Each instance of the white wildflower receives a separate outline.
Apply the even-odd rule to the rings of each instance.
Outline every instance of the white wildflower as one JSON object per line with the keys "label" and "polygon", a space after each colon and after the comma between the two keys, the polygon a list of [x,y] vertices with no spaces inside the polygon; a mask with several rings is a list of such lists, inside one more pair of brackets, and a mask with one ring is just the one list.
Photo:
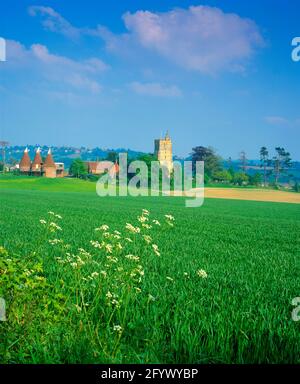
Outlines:
{"label": "white wildflower", "polygon": [[128,223],[126,223],[126,227],[125,228],[134,233],[135,232],[135,228],[132,224]]}
{"label": "white wildflower", "polygon": [[119,325],[114,325],[113,330],[118,333],[121,334],[123,330],[123,328]]}
{"label": "white wildflower", "polygon": [[78,312],[80,313],[82,310],[82,308],[78,305],[76,304],[75,306]]}
{"label": "white wildflower", "polygon": [[140,229],[139,227],[135,227],[131,224],[130,223],[126,223],[126,230],[127,228],[130,232],[135,233],[140,233]]}
{"label": "white wildflower", "polygon": [[165,215],[166,219],[167,219],[171,221],[174,221],[176,219],[171,215],[167,214]]}
{"label": "white wildflower", "polygon": [[101,248],[101,244],[97,241],[95,241],[91,240],[90,242],[93,247],[97,248]]}
{"label": "white wildflower", "polygon": [[81,255],[87,257],[91,257],[91,254],[84,249],[82,248],[77,249],[79,250],[80,254]]}
{"label": "white wildflower", "polygon": [[154,253],[158,256],[160,256],[160,253],[157,245],[156,244],[152,244],[152,249],[153,247]]}
{"label": "white wildflower", "polygon": [[64,242],[60,239],[53,239],[48,241],[51,245],[55,245]]}
{"label": "white wildflower", "polygon": [[120,308],[120,304],[118,300],[114,299],[111,301],[111,304],[115,306],[116,308]]}
{"label": "white wildflower", "polygon": [[137,261],[139,261],[140,258],[137,256],[135,256],[131,254],[127,255],[124,257],[130,260]]}
{"label": "white wildflower", "polygon": [[207,276],[208,276],[206,271],[202,269],[201,269],[197,271],[197,275],[202,278],[207,278]]}
{"label": "white wildflower", "polygon": [[107,255],[107,258],[110,262],[115,263],[119,262],[118,261],[118,258],[114,257],[109,255],[108,257]]}
{"label": "white wildflower", "polygon": [[149,235],[143,235],[144,240],[149,244],[151,243],[152,239]]}
{"label": "white wildflower", "polygon": [[112,250],[113,248],[111,244],[105,244],[105,248],[108,253],[112,253]]}
{"label": "white wildflower", "polygon": [[57,230],[62,231],[62,228],[55,223],[53,222],[51,222],[50,225],[50,229],[52,229],[52,231],[56,231]]}
{"label": "white wildflower", "polygon": [[144,216],[138,216],[138,218],[137,218],[139,222],[144,223],[149,220],[148,217]]}
{"label": "white wildflower", "polygon": [[85,263],[81,258],[80,256],[77,256],[77,261],[78,265],[84,265]]}
{"label": "white wildflower", "polygon": [[155,225],[160,226],[161,225],[159,221],[155,219],[152,221]]}
{"label": "white wildflower", "polygon": [[151,229],[153,227],[151,225],[143,223],[142,226],[147,229]]}
{"label": "white wildflower", "polygon": [[98,228],[95,229],[96,231],[100,231],[98,230],[103,231],[107,231],[109,228],[109,226],[105,224],[102,225]]}

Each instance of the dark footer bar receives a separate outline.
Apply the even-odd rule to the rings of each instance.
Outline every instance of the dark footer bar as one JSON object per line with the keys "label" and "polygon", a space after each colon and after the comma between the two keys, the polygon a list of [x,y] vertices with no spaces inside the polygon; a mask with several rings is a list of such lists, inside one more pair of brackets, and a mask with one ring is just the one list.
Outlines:
{"label": "dark footer bar", "polygon": [[0,365],[0,381],[2,384],[4,376],[7,383],[13,383],[17,382],[22,383],[41,383],[45,380],[54,384],[68,382],[72,383],[99,384],[108,382],[123,383],[151,382],[155,381],[188,382],[195,382],[204,383],[219,379],[226,380],[248,380],[262,378],[263,374],[274,375],[285,379],[290,370],[300,372],[300,366],[292,365],[184,365],[138,365],[121,365]]}

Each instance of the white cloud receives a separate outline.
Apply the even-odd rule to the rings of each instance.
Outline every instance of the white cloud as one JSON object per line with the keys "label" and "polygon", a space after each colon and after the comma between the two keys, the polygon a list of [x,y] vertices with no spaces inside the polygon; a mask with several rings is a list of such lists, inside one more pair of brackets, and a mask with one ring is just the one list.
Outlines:
{"label": "white cloud", "polygon": [[293,119],[289,119],[281,116],[275,115],[271,116],[266,116],[264,119],[268,124],[276,126],[285,126],[291,128],[300,126],[300,118]]}
{"label": "white cloud", "polygon": [[159,56],[178,66],[191,70],[212,74],[222,71],[244,71],[247,64],[258,48],[264,46],[264,40],[256,23],[252,20],[233,13],[224,13],[219,7],[201,6],[191,6],[187,9],[177,8],[168,12],[138,11],[134,13],[126,12],[122,17],[128,32],[121,34],[114,34],[105,27],[100,25],[96,28],[76,28],[51,7],[35,6],[29,7],[29,13],[33,16],[43,16],[42,23],[46,29],[56,32],[73,39],[85,35],[101,37],[105,41],[107,49],[115,53],[127,56],[141,56],[146,52]]}
{"label": "white cloud", "polygon": [[129,84],[130,89],[134,91],[136,93],[142,95],[146,95],[164,97],[178,97],[182,95],[181,91],[178,87],[174,85],[168,86],[163,85],[159,83],[141,83],[136,81]]}
{"label": "white cloud", "polygon": [[85,60],[77,61],[64,56],[57,55],[50,52],[46,46],[39,44],[34,44],[28,49],[18,42],[9,40],[7,43],[7,55],[8,59],[5,67],[7,70],[16,68],[26,70],[32,70],[37,76],[41,76],[46,79],[59,85],[66,84],[74,88],[86,90],[93,93],[99,92],[101,88],[97,77],[109,67],[104,62],[96,58],[90,58]]}
{"label": "white cloud", "polygon": [[285,125],[290,124],[290,121],[287,119],[281,116],[267,116],[266,115],[265,120],[268,124],[275,125]]}
{"label": "white cloud", "polygon": [[28,9],[29,14],[32,16],[40,16],[43,18],[42,23],[45,29],[50,31],[59,33],[69,38],[74,39],[78,39],[81,33],[79,28],[75,27],[65,19],[57,12],[53,8],[49,7],[41,6],[30,6]]}
{"label": "white cloud", "polygon": [[255,22],[232,13],[225,13],[220,9],[207,6],[192,6],[187,9],[176,9],[163,13],[156,13],[148,11],[138,11],[132,14],[128,12],[122,16],[128,33],[116,35],[103,27],[98,27],[98,33],[106,42],[107,48],[116,53],[123,53],[129,50],[138,50],[143,49],[154,53],[168,60],[177,65],[189,70],[194,70],[204,73],[215,73],[223,70],[230,71],[243,71],[247,62],[253,55],[257,48],[264,45],[264,41]]}

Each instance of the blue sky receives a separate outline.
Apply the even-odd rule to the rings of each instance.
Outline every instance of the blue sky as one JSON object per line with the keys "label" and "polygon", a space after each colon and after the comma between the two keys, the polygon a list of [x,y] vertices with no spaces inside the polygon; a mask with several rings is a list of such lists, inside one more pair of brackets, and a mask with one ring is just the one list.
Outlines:
{"label": "blue sky", "polygon": [[213,146],[223,157],[237,158],[240,151],[245,150],[249,158],[257,158],[259,149],[264,144],[272,153],[274,146],[283,146],[291,152],[293,158],[300,160],[300,62],[291,61],[291,40],[300,34],[300,0],[276,0],[244,1],[234,0],[193,2],[184,0],[144,1],[52,1],[2,0],[0,10],[0,35],[7,40],[7,62],[0,62],[0,136],[15,144],[39,143],[49,145],[68,145],[113,148],[121,147],[153,152],[153,141],[168,129],[174,143],[174,153],[180,156],[187,155],[195,145]]}

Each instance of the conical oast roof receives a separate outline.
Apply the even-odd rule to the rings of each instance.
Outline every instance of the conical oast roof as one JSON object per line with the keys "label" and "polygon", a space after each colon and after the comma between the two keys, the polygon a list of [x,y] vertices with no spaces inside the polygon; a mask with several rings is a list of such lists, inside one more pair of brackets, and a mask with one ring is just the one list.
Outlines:
{"label": "conical oast roof", "polygon": [[50,148],[47,155],[47,156],[44,163],[44,167],[52,167],[56,168],[56,166],[53,159]]}
{"label": "conical oast roof", "polygon": [[41,168],[41,163],[43,162],[42,159],[40,152],[40,148],[37,148],[36,152],[32,165],[32,169],[33,171],[38,170]]}
{"label": "conical oast roof", "polygon": [[27,147],[24,151],[24,153],[21,160],[19,164],[19,167],[21,171],[24,170],[28,171],[30,170],[31,162],[30,158],[28,154],[28,150]]}

